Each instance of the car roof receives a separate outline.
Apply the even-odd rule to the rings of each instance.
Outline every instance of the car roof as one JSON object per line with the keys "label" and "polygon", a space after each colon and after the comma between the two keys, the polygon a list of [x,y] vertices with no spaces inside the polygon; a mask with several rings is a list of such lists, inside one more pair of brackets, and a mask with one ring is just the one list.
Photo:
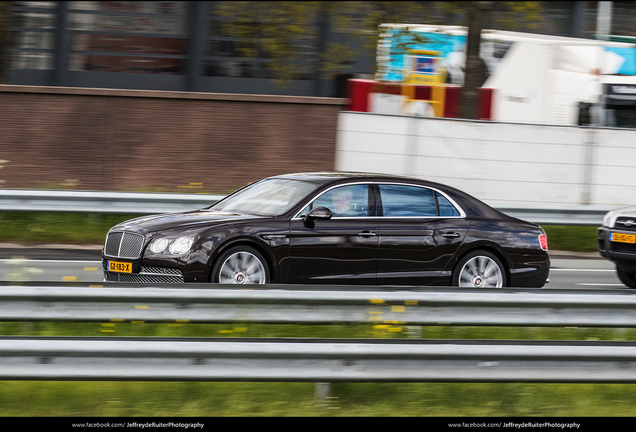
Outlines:
{"label": "car roof", "polygon": [[444,192],[449,196],[463,209],[467,216],[480,217],[503,218],[511,218],[499,212],[475,197],[465,192],[448,185],[425,180],[420,178],[406,176],[375,173],[355,172],[304,172],[302,173],[294,173],[270,177],[273,178],[284,178],[295,179],[319,183],[323,188],[327,185],[343,183],[354,180],[359,180],[367,182],[406,182],[426,187],[437,189]]}
{"label": "car roof", "polygon": [[303,172],[301,173],[294,173],[276,176],[274,178],[293,178],[301,180],[310,181],[321,183],[330,183],[339,180],[360,180],[371,181],[375,180],[382,181],[392,180],[411,181],[430,183],[418,178],[412,177],[376,173],[354,172]]}

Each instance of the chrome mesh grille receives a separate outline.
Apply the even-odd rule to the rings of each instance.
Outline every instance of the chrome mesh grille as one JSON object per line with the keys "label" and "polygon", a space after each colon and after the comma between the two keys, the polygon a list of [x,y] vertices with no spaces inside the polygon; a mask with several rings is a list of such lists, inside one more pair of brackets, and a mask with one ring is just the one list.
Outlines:
{"label": "chrome mesh grille", "polygon": [[184,278],[182,273],[180,270],[171,268],[151,267],[146,267],[142,266],[140,272],[141,273],[111,273],[111,277],[108,280],[119,282],[138,283],[184,283]]}
{"label": "chrome mesh grille", "polygon": [[150,283],[154,284],[173,283],[183,283],[184,281],[183,277],[168,276],[156,275],[134,274],[126,274],[122,273],[118,275],[118,282],[139,283]]}
{"label": "chrome mesh grille", "polygon": [[109,256],[113,256],[121,258],[135,259],[140,257],[144,243],[144,237],[139,234],[128,232],[113,232],[108,234],[105,247],[105,254]]}
{"label": "chrome mesh grille", "polygon": [[160,274],[167,275],[171,275],[182,276],[182,272],[178,269],[172,268],[152,267],[148,267],[142,266],[141,269],[140,273]]}

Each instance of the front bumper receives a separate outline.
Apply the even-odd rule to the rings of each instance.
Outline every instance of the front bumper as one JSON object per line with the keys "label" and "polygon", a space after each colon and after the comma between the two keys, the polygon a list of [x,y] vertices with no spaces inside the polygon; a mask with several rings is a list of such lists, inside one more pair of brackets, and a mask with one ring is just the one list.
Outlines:
{"label": "front bumper", "polygon": [[623,243],[610,241],[610,233],[636,234],[634,231],[626,231],[618,229],[605,227],[600,227],[597,231],[597,242],[599,253],[605,258],[613,262],[624,271],[635,272],[636,274],[636,243]]}
{"label": "front bumper", "polygon": [[[105,282],[149,283],[157,284],[170,283],[182,283],[186,281],[183,272],[178,268],[153,265],[142,265],[142,259],[132,260],[106,256],[102,253],[102,263]],[[130,268],[131,272],[123,271],[109,271],[109,261],[113,261],[118,263],[131,264]]]}

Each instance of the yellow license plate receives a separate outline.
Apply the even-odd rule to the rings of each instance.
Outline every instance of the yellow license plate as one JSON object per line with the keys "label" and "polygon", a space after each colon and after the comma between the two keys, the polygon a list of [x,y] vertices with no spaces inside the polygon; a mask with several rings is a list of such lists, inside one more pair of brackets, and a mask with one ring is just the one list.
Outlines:
{"label": "yellow license plate", "polygon": [[116,272],[128,273],[132,273],[132,263],[120,262],[112,261],[108,261],[108,267],[109,271]]}
{"label": "yellow license plate", "polygon": [[636,235],[632,234],[612,233],[610,235],[610,241],[614,242],[629,243],[636,243]]}

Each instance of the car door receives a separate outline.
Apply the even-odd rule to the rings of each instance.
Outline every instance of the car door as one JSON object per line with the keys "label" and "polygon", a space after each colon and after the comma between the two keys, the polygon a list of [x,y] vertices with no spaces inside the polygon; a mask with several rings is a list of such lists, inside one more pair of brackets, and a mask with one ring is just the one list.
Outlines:
{"label": "car door", "polygon": [[[290,223],[290,231],[288,279],[290,283],[353,284],[374,284],[376,277],[376,266],[378,239],[377,234],[378,223],[376,219],[370,217],[374,211],[374,198],[370,184],[359,183],[340,186],[327,190],[306,206]],[[308,212],[317,207],[327,207],[334,215],[329,219],[311,219],[307,217]],[[349,197],[350,201],[347,206],[343,201],[343,197]]]}
{"label": "car door", "polygon": [[400,184],[378,184],[374,190],[377,195],[379,220],[378,237],[379,235],[377,274],[378,285],[431,285],[438,279],[464,239],[470,223],[464,216],[462,211],[440,192],[429,188],[414,185]]}

